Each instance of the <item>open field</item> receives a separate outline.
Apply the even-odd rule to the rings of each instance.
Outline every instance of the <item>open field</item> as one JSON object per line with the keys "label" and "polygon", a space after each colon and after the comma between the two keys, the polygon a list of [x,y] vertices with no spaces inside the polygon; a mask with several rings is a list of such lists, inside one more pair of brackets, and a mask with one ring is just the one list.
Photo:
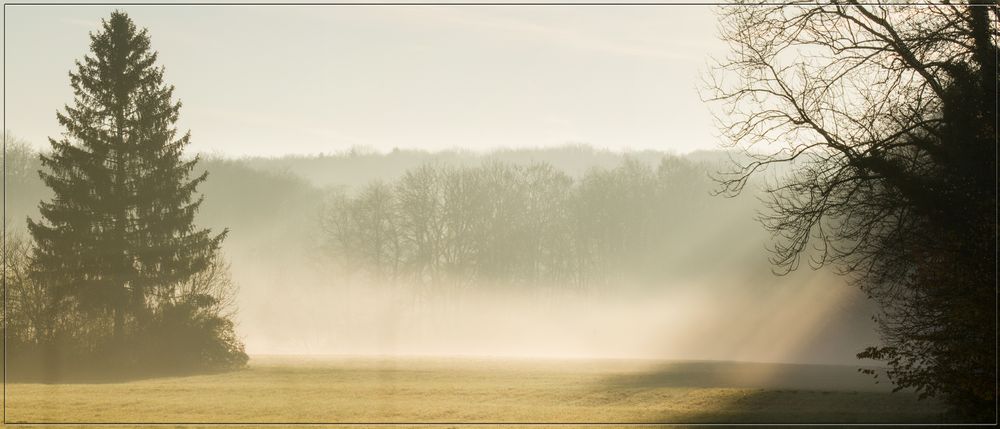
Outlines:
{"label": "open field", "polygon": [[6,422],[161,422],[182,423],[205,422],[746,422],[924,422],[938,420],[941,409],[934,403],[918,402],[913,394],[890,392],[848,366],[835,366],[704,362],[442,358],[281,357],[254,356],[246,370],[228,373],[97,384],[7,384],[6,389]]}

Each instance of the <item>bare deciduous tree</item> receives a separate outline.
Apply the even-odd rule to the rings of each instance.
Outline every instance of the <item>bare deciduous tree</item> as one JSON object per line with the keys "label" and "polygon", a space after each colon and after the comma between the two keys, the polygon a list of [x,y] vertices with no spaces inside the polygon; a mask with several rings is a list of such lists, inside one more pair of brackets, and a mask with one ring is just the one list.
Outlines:
{"label": "bare deciduous tree", "polygon": [[926,395],[943,394],[959,412],[979,418],[994,415],[996,350],[991,346],[995,337],[995,281],[994,262],[996,191],[995,124],[997,32],[997,4],[866,5],[853,0],[822,5],[799,2],[774,3],[754,1],[720,8],[722,38],[731,45],[731,55],[719,62],[708,84],[707,98],[718,105],[720,125],[730,145],[743,149],[746,162],[720,178],[724,194],[740,193],[750,178],[773,164],[785,164],[786,172],[769,187],[769,212],[761,216],[765,227],[775,235],[773,261],[780,274],[796,269],[804,255],[809,255],[813,266],[833,265],[845,273],[884,308],[878,323],[885,342],[858,355],[889,362],[889,376],[900,387],[914,387]]}

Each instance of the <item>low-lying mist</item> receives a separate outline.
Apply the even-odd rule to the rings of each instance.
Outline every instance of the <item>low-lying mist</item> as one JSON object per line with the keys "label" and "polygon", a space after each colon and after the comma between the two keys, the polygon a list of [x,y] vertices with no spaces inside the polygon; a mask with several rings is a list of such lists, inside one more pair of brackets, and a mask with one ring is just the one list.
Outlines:
{"label": "low-lying mist", "polygon": [[[273,172],[312,172],[294,176],[324,188],[321,204],[308,197],[313,206],[281,232],[261,233],[275,248],[240,245],[235,236],[231,243],[234,270],[243,289],[239,318],[250,354],[457,355],[582,358],[702,359],[783,362],[856,363],[854,353],[875,340],[869,318],[874,309],[839,276],[807,269],[783,277],[772,274],[765,249],[768,238],[754,218],[762,207],[755,194],[729,199],[711,195],[716,185],[708,176],[725,167],[725,154],[702,153],[681,157],[653,153],[619,154],[572,146],[561,150],[507,151],[481,155],[463,153],[415,154],[355,152],[327,159],[328,165],[349,165],[352,158],[366,165],[365,173],[337,178],[335,169],[323,170],[323,159],[252,160],[253,169]],[[423,239],[428,249],[405,247]],[[274,208],[287,213],[294,201]],[[403,204],[415,207],[408,215]]]}
{"label": "low-lying mist", "polygon": [[447,355],[566,358],[634,358],[829,363],[854,363],[853,352],[874,340],[870,336],[861,299],[838,279],[823,275],[792,276],[780,284],[762,285],[717,282],[710,284],[665,284],[657,288],[630,288],[626,284],[615,290],[575,291],[552,286],[535,290],[477,288],[473,286],[428,288],[345,282],[309,285],[292,294],[256,293],[258,283],[262,288],[288,279],[281,274],[258,272],[242,280],[245,289],[240,306],[240,331],[245,335],[248,352],[263,354]]}
{"label": "low-lying mist", "polygon": [[[198,163],[210,176],[201,188],[205,199],[197,220],[213,230],[230,229],[223,249],[238,288],[236,328],[250,354],[447,355],[565,358],[638,358],[855,364],[854,353],[875,341],[870,318],[874,308],[840,276],[804,268],[787,276],[774,276],[767,258],[768,236],[754,219],[762,209],[756,183],[736,199],[711,195],[716,186],[709,176],[727,167],[728,154],[705,152],[679,156],[656,152],[616,153],[577,146],[558,149],[501,151],[490,153],[396,151],[388,153],[355,150],[341,154],[312,157],[233,159],[209,157]],[[8,229],[23,228],[23,218],[36,215],[38,201],[49,197],[37,178],[38,158],[22,145],[8,145]]]}

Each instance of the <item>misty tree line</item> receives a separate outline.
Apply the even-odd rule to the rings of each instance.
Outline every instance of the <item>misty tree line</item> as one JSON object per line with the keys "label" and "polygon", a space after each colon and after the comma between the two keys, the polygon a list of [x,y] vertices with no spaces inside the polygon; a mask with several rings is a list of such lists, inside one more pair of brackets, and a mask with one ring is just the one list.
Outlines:
{"label": "misty tree line", "polygon": [[692,224],[681,220],[707,198],[713,185],[702,166],[679,158],[665,157],[657,167],[627,157],[616,169],[592,169],[576,179],[546,163],[519,164],[489,160],[478,166],[427,164],[410,170],[393,182],[374,181],[353,194],[336,192],[322,209],[321,224],[326,234],[325,248],[342,267],[377,280],[424,283],[479,284],[498,283],[588,286],[624,280],[642,281],[655,278],[666,268],[668,248],[678,225]]}

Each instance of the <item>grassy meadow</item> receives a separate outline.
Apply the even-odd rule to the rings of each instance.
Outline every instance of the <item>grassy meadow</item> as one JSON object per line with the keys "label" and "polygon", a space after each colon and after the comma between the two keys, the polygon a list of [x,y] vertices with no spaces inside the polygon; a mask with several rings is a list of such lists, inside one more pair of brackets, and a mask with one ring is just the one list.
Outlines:
{"label": "grassy meadow", "polygon": [[107,383],[75,383],[53,384],[10,383],[6,385],[6,422],[11,423],[126,423],[379,422],[383,423],[404,422],[669,422],[673,423],[720,422],[824,422],[828,423],[903,422],[932,422],[941,418],[938,404],[918,401],[912,393],[893,393],[847,366],[632,360],[558,360],[413,357],[409,358],[253,356],[247,368],[236,372]]}

